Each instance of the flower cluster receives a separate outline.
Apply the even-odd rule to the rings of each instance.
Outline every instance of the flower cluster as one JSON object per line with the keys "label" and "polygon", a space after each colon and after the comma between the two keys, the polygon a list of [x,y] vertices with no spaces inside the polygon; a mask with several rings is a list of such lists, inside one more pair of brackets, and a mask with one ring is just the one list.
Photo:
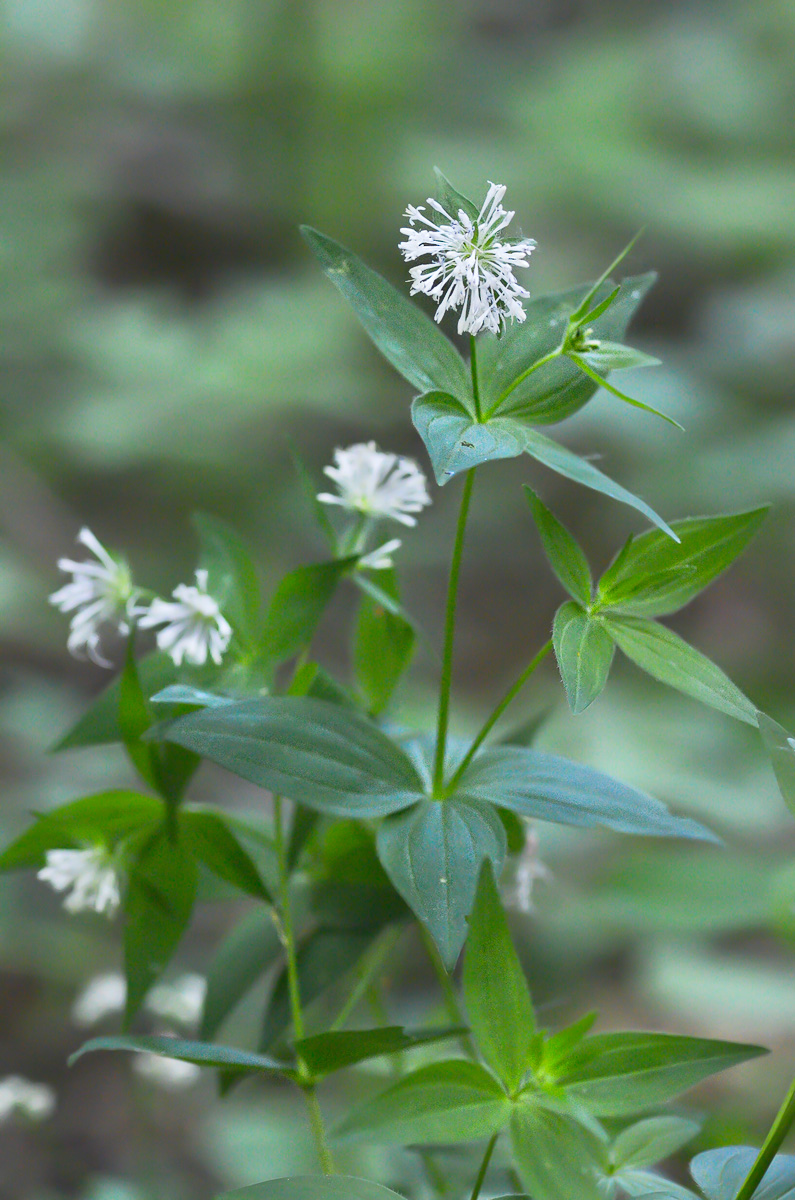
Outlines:
{"label": "flower cluster", "polygon": [[57,892],[69,892],[64,901],[64,907],[70,914],[90,910],[112,917],[120,905],[120,893],[119,878],[115,863],[109,852],[102,845],[84,849],[51,849],[46,852],[46,864],[38,873],[39,880],[50,884]]}
{"label": "flower cluster", "polygon": [[4,1122],[15,1113],[19,1113],[31,1120],[43,1120],[50,1116],[54,1110],[56,1102],[55,1092],[49,1086],[32,1082],[20,1076],[12,1075],[0,1080],[0,1123]]}
{"label": "flower cluster", "polygon": [[475,335],[484,329],[499,335],[507,320],[521,322],[527,317],[520,301],[530,295],[517,281],[513,269],[528,266],[527,258],[537,244],[531,238],[509,239],[500,236],[516,214],[501,207],[506,187],[491,183],[479,214],[474,218],[462,209],[452,216],[436,199],[428,198],[427,204],[443,218],[442,223],[425,216],[424,207],[409,206],[406,211],[410,226],[400,229],[406,237],[399,247],[407,263],[426,257],[431,261],[410,268],[411,294],[423,293],[438,302],[435,318],[438,323],[447,311],[461,309],[457,332]]}
{"label": "flower cluster", "polygon": [[207,593],[208,575],[207,570],[196,570],[195,575],[196,585],[179,585],[172,592],[174,600],[170,602],[155,597],[148,610],[137,620],[140,628],[152,628],[161,626],[156,636],[158,648],[167,653],[179,667],[184,659],[193,665],[202,665],[208,656],[219,666],[232,635],[232,628],[222,614],[218,601]]}

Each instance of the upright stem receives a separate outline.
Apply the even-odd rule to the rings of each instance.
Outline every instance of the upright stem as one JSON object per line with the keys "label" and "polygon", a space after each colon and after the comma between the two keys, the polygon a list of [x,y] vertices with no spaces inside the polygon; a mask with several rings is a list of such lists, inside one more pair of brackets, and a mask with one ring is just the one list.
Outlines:
{"label": "upright stem", "polygon": [[763,1145],[749,1173],[737,1194],[736,1200],[749,1200],[763,1179],[771,1163],[795,1119],[795,1081],[793,1081]]}
{"label": "upright stem", "polygon": [[554,360],[562,354],[562,345],[535,362],[515,379],[511,383],[502,393],[485,415],[487,420],[511,393],[527,378],[534,372],[549,362]]}
{"label": "upright stem", "polygon": [[[290,1007],[296,1041],[304,1037],[304,1024],[301,1003],[294,929],[289,891],[289,874],[283,825],[282,797],[274,796],[274,831],[279,873],[279,900],[281,933],[285,950]],[[316,1093],[315,1082],[299,1055],[298,1064],[298,1084],[304,1094],[321,1169],[325,1175],[335,1174],[335,1167]]]}
{"label": "upright stem", "polygon": [[536,669],[552,649],[552,642],[550,639],[537,653],[516,681],[507,692],[495,708],[476,736],[452,778],[447,785],[447,790],[452,790],[461,777],[483,742],[499,719],[522,689]]}
{"label": "upright stem", "polygon": [[475,336],[470,334],[470,364],[473,394],[476,417],[477,421],[481,423],[482,417],[481,411],[479,381],[477,366],[476,341]]}
{"label": "upright stem", "polygon": [[[445,967],[435,943],[424,925],[420,922],[419,927],[422,939],[438,979],[444,998],[449,1018],[454,1025],[466,1026],[467,1022],[449,975]],[[463,1034],[460,1040],[462,1048],[469,1057],[476,1058],[475,1049],[469,1034]]]}
{"label": "upright stem", "polygon": [[470,1200],[478,1200],[478,1199],[493,1152],[499,1134],[495,1132],[492,1136],[486,1148],[479,1172],[474,1185]]}
{"label": "upright stem", "polygon": [[471,468],[467,473],[462,496],[448,584],[446,611],[444,646],[438,712],[433,784],[434,795],[440,795],[444,784],[444,768],[452,675],[453,651],[458,587],[466,525],[474,481],[475,469]]}

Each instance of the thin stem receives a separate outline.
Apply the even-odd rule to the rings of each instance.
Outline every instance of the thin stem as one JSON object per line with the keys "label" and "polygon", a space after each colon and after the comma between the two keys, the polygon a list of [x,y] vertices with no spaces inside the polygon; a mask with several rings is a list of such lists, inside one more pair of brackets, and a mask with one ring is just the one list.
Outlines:
{"label": "thin stem", "polygon": [[520,692],[540,664],[552,649],[552,642],[550,639],[537,653],[516,681],[506,693],[493,711],[476,736],[447,786],[447,791],[450,792],[458,782],[480,747],[497,722],[515,698]]}
{"label": "thin stem", "polygon": [[736,1200],[749,1200],[763,1179],[771,1163],[795,1119],[795,1081],[793,1081],[781,1107],[749,1173],[737,1194]]}
{"label": "thin stem", "polygon": [[498,1133],[494,1132],[486,1148],[479,1172],[474,1185],[470,1200],[478,1200],[481,1188],[497,1141]]}
{"label": "thin stem", "polygon": [[[448,1016],[452,1024],[465,1026],[467,1022],[454,988],[452,981],[445,967],[435,943],[424,925],[420,922],[419,926],[421,937],[438,979],[443,995]],[[460,1040],[461,1047],[470,1058],[476,1058],[476,1052],[469,1034],[463,1034]]]}
{"label": "thin stem", "polygon": [[527,378],[534,372],[549,362],[562,355],[563,349],[562,344],[555,349],[535,362],[515,379],[511,383],[501,394],[484,416],[487,421],[510,394]]}
{"label": "thin stem", "polygon": [[452,678],[453,652],[458,586],[466,526],[475,474],[475,469],[471,468],[467,473],[462,496],[448,584],[445,625],[444,646],[438,712],[433,786],[434,794],[438,795],[443,788],[445,755],[449,716],[450,697]]}
{"label": "thin stem", "polygon": [[482,420],[476,350],[476,340],[474,336],[470,334],[470,364],[473,394],[476,418],[479,423]]}
{"label": "thin stem", "polygon": [[329,1032],[341,1030],[357,1006],[367,993],[375,976],[395,947],[402,932],[401,926],[391,926],[378,938],[366,956],[358,972],[358,977],[347,999],[329,1028]]}
{"label": "thin stem", "polygon": [[328,1140],[321,1110],[317,1098],[314,1084],[305,1085],[303,1089],[321,1168],[325,1175],[332,1175],[336,1173],[334,1161]]}

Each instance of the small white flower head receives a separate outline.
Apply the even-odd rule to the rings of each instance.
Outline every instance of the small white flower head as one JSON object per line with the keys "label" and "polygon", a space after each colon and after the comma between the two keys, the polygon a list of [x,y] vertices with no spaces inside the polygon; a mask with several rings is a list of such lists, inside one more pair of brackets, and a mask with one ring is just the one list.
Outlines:
{"label": "small white flower head", "polygon": [[44,1084],[34,1083],[20,1076],[11,1076],[0,1080],[0,1123],[10,1118],[14,1113],[18,1113],[32,1120],[44,1120],[53,1113],[56,1103],[56,1095],[52,1088]]}
{"label": "small white flower head", "polygon": [[514,268],[529,266],[527,258],[537,244],[531,238],[507,239],[501,236],[515,214],[501,207],[506,188],[490,182],[487,194],[477,218],[473,218],[462,209],[452,216],[436,199],[428,198],[427,204],[444,220],[437,221],[425,216],[423,207],[409,206],[406,211],[410,226],[400,229],[406,238],[399,247],[407,263],[426,256],[431,261],[411,268],[411,294],[423,293],[438,302],[435,318],[438,323],[447,311],[461,309],[458,325],[458,333],[476,334],[485,328],[498,335],[508,320],[524,322],[526,315],[520,301],[530,295],[516,280]]}
{"label": "small white flower head", "polygon": [[394,564],[392,556],[402,544],[400,539],[393,539],[361,556],[357,564],[357,569],[383,570],[392,568]]}
{"label": "small white flower head", "polygon": [[145,1006],[147,1010],[164,1020],[171,1021],[184,1026],[190,1026],[197,1023],[202,1013],[207,987],[206,979],[201,975],[189,973],[181,976],[171,983],[160,983],[153,988],[147,997]]}
{"label": "small white flower head", "polygon": [[56,849],[46,851],[46,866],[39,871],[37,876],[41,881],[49,883],[57,892],[69,892],[64,901],[64,908],[71,913],[92,910],[112,917],[118,909],[121,899],[118,873],[111,854],[101,845],[86,849]]}
{"label": "small white flower head", "polygon": [[106,1017],[125,1010],[127,990],[125,977],[116,972],[94,976],[74,1001],[71,1011],[72,1020],[79,1026],[88,1027],[100,1022]]}
{"label": "small white flower head", "polygon": [[222,614],[218,601],[207,592],[208,574],[207,570],[196,570],[196,585],[179,585],[173,591],[174,602],[156,598],[138,620],[139,628],[163,626],[156,635],[157,647],[169,655],[178,667],[184,659],[192,665],[204,665],[208,656],[219,666],[232,636],[232,628]]}
{"label": "small white flower head", "polygon": [[126,563],[111,556],[89,529],[83,527],[76,540],[90,550],[95,558],[79,562],[64,557],[58,561],[59,570],[73,574],[72,581],[50,595],[49,600],[64,613],[72,613],[67,648],[72,655],[78,658],[88,657],[99,666],[108,667],[112,665],[99,653],[100,631],[103,625],[110,625],[123,634],[127,633],[135,595],[129,569]]}
{"label": "small white flower head", "polygon": [[379,451],[374,442],[356,444],[334,452],[334,465],[324,467],[324,473],[337,484],[338,494],[320,493],[317,498],[323,503],[337,505],[373,518],[389,518],[408,526],[416,526],[416,519],[412,514],[419,512],[431,502],[425,477],[414,460]]}
{"label": "small white flower head", "polygon": [[198,1065],[178,1059],[173,1059],[152,1053],[139,1053],[134,1056],[133,1069],[144,1080],[164,1089],[176,1091],[192,1086],[201,1075],[201,1069]]}
{"label": "small white flower head", "polygon": [[550,872],[539,856],[539,838],[537,832],[532,826],[527,829],[525,845],[518,860],[515,871],[513,891],[511,897],[512,904],[521,912],[531,914],[535,909],[532,897],[536,881],[550,878]]}

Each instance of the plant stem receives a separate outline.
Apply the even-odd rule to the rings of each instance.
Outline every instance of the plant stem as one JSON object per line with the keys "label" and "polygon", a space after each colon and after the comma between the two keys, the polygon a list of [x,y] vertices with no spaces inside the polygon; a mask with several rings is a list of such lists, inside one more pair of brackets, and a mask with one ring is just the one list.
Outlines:
{"label": "plant stem", "polygon": [[553,647],[550,639],[537,653],[516,681],[507,692],[495,708],[476,736],[447,786],[448,792],[452,790],[461,777],[479,748],[494,726]]}
{"label": "plant stem", "polygon": [[477,365],[476,344],[475,336],[470,334],[470,364],[473,394],[476,417],[478,423],[482,421],[479,384]]}
{"label": "plant stem", "polygon": [[434,795],[439,795],[443,789],[445,756],[452,677],[453,652],[458,586],[466,525],[476,469],[471,468],[467,473],[462,496],[448,584],[444,645],[438,712],[433,785]]}
{"label": "plant stem", "polygon": [[763,1179],[771,1163],[795,1119],[795,1081],[793,1081],[781,1107],[749,1173],[737,1194],[736,1200],[749,1200]]}
{"label": "plant stem", "polygon": [[563,349],[562,344],[555,349],[535,362],[515,379],[511,383],[498,398],[484,416],[487,421],[510,394],[527,378],[534,372],[551,361],[559,357]]}
{"label": "plant stem", "polygon": [[479,1195],[493,1152],[499,1134],[494,1132],[486,1148],[479,1172],[474,1185],[470,1200],[478,1200]]}
{"label": "plant stem", "polygon": [[[449,1018],[454,1025],[461,1025],[466,1026],[467,1022],[451,979],[445,967],[435,943],[423,923],[418,923],[421,937],[438,979],[444,998]],[[470,1058],[476,1058],[475,1049],[469,1034],[463,1034],[460,1040],[461,1047]]]}
{"label": "plant stem", "polygon": [[[279,894],[280,926],[285,953],[290,1006],[295,1039],[300,1040],[304,1035],[304,1024],[301,1003],[294,929],[289,891],[289,873],[284,835],[282,798],[274,795],[274,837],[279,869]],[[299,1054],[298,1061],[298,1084],[305,1098],[319,1161],[324,1174],[335,1174],[335,1167],[316,1093],[315,1082]]]}
{"label": "plant stem", "polygon": [[329,1028],[329,1032],[341,1030],[352,1013],[368,991],[375,976],[395,947],[402,932],[401,926],[390,926],[379,936],[366,955],[358,971],[358,976],[349,996]]}

